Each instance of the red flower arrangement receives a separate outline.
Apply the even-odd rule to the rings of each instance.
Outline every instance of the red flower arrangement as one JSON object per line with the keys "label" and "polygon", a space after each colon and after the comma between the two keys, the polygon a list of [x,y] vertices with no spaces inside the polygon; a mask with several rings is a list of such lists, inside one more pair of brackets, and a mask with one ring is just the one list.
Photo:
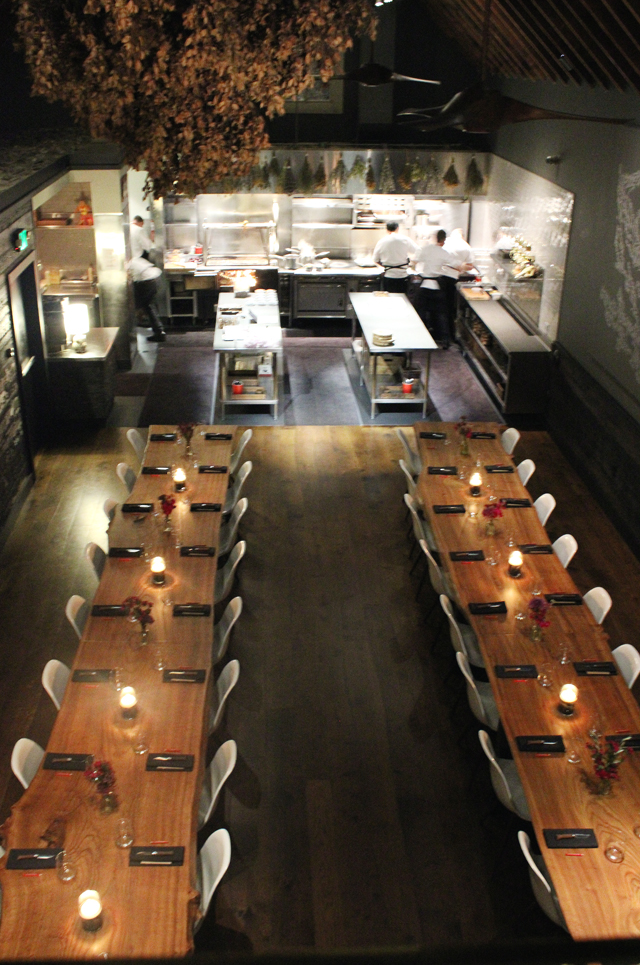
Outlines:
{"label": "red flower arrangement", "polygon": [[109,762],[105,761],[95,760],[84,770],[84,775],[88,780],[96,785],[96,791],[103,796],[114,793],[114,790],[116,782],[114,772]]}
{"label": "red flower arrangement", "polygon": [[187,446],[190,445],[193,436],[194,430],[197,424],[192,422],[187,422],[185,423],[178,424],[177,428],[180,433],[185,440]]}
{"label": "red flower arrangement", "polygon": [[485,504],[481,514],[486,518],[492,520],[503,516],[502,506],[500,501],[496,501]]}
{"label": "red flower arrangement", "polygon": [[543,597],[533,596],[528,605],[529,615],[532,621],[536,623],[541,630],[550,627],[550,620],[547,619],[547,615],[550,605]]}
{"label": "red flower arrangement", "polygon": [[159,498],[161,505],[162,512],[164,513],[165,517],[169,518],[176,505],[176,500],[174,496],[169,494],[161,494]]}
{"label": "red flower arrangement", "polygon": [[152,601],[144,600],[136,596],[132,596],[125,599],[121,605],[127,614],[132,620],[140,623],[143,628],[155,622],[151,614],[151,610],[153,605]]}
{"label": "red flower arrangement", "polygon": [[470,425],[466,422],[466,416],[462,416],[459,421],[455,424],[455,428],[458,433],[462,436],[466,437],[467,439],[471,437],[472,433],[472,429]]}
{"label": "red flower arrangement", "polygon": [[627,736],[617,740],[599,735],[593,739],[593,743],[587,742],[587,747],[590,751],[594,768],[595,778],[583,771],[583,779],[591,793],[602,795],[609,794],[612,789],[612,782],[619,779],[618,769],[628,751],[626,746]]}

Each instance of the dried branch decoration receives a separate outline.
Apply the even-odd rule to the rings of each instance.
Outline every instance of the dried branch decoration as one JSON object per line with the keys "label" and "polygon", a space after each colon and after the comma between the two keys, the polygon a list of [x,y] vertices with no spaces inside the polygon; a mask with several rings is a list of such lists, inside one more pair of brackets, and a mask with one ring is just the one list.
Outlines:
{"label": "dried branch decoration", "polygon": [[248,175],[257,161],[257,152],[269,146],[264,119],[284,112],[285,100],[312,86],[318,73],[323,82],[331,78],[342,53],[352,46],[352,34],[375,34],[375,21],[369,0],[246,0],[17,0],[17,27],[33,77],[33,93],[64,102],[76,120],[88,128],[92,136],[111,139],[123,146],[126,163],[138,168],[145,166],[157,197],[175,190],[192,196],[214,182]]}

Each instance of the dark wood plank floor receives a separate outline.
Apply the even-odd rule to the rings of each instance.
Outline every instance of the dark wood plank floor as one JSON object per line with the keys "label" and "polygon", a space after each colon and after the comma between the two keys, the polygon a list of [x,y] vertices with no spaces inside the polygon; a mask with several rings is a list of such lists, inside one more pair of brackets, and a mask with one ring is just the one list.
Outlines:
{"label": "dark wood plank floor", "polygon": [[[415,600],[416,583],[409,573],[402,477],[397,464],[402,451],[392,429],[363,427],[257,428],[246,456],[255,462],[247,488],[250,506],[241,531],[249,546],[238,584],[246,606],[231,642],[230,655],[241,660],[240,682],[230,698],[227,719],[210,750],[231,735],[238,743],[239,761],[206,834],[220,824],[230,828],[233,862],[216,896],[214,910],[198,935],[198,947],[256,952],[306,947],[320,949],[455,945],[563,938],[532,902],[527,872],[514,840],[517,826],[495,803],[471,716],[465,704],[446,637],[436,640],[441,621],[428,591]],[[27,735],[45,744],[55,710],[39,684],[42,667],[51,655],[70,661],[77,642],[62,613],[67,597],[75,591],[90,597],[97,583],[81,552],[89,538],[105,544],[104,498],[125,496],[113,470],[121,457],[134,461],[122,430],[104,430],[78,443],[43,453],[38,460],[38,482],[0,559],[0,800],[3,820],[22,789],[10,773],[9,757],[16,738]],[[615,604],[605,624],[614,644],[638,641],[640,566],[544,433],[524,433],[515,455],[533,457],[539,467],[530,485],[533,496],[549,489],[559,502],[548,526],[551,537],[572,531],[581,545],[571,570],[581,591],[599,582],[610,590]]]}

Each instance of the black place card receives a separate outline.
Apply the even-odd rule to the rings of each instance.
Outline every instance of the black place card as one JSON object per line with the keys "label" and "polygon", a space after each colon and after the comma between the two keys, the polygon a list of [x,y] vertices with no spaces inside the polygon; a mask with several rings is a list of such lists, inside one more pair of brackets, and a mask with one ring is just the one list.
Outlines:
{"label": "black place card", "polygon": [[541,753],[565,753],[565,748],[564,741],[561,735],[524,735],[515,737],[518,749],[522,752]]}
{"label": "black place card", "polygon": [[501,499],[501,505],[505,508],[529,508],[533,505],[530,500],[526,498],[514,498],[509,497]]}
{"label": "black place card", "polygon": [[231,433],[213,432],[209,432],[204,435],[205,440],[210,441],[231,441],[233,437]]}
{"label": "black place card", "polygon": [[72,682],[79,683],[99,683],[110,682],[112,675],[112,669],[76,669],[72,676]]}
{"label": "black place card", "polygon": [[442,432],[430,431],[420,431],[420,438],[424,439],[441,440],[446,439],[446,433]]}
{"label": "black place card", "polygon": [[483,440],[492,440],[496,438],[496,434],[492,432],[482,431],[472,431],[470,438],[474,439]]}
{"label": "black place card", "polygon": [[220,465],[201,465],[197,468],[200,474],[226,474],[228,471],[228,467]]}
{"label": "black place card", "polygon": [[507,608],[504,601],[495,601],[493,602],[477,602],[469,603],[468,606],[469,612],[474,615],[482,615],[505,614],[507,613]]}
{"label": "black place card", "polygon": [[152,433],[149,437],[150,441],[155,442],[175,442],[177,437],[175,432],[168,432],[166,433]]}
{"label": "black place card", "polygon": [[583,604],[583,599],[581,595],[577,593],[550,593],[545,594],[545,598],[552,606],[579,606]]}
{"label": "black place card", "polygon": [[122,513],[133,513],[137,514],[146,513],[150,513],[153,509],[153,503],[124,503],[121,508]]}
{"label": "black place card", "polygon": [[634,751],[640,749],[640,734],[634,733],[623,733],[621,734],[607,735],[605,740],[614,741],[620,744],[624,741],[624,747],[629,750]]}
{"label": "black place card", "polygon": [[211,606],[208,604],[191,603],[187,604],[175,604],[173,608],[173,613],[174,617],[182,617],[187,616],[196,617],[207,617],[211,615]]}
{"label": "black place card", "polygon": [[484,467],[487,473],[492,474],[511,474],[515,472],[515,469],[513,465],[499,464],[495,464],[491,465],[487,465]]}
{"label": "black place card", "polygon": [[182,546],[180,549],[180,557],[211,557],[215,556],[215,547],[204,545],[193,545],[191,546]]}
{"label": "black place card", "polygon": [[484,554],[482,550],[471,550],[467,551],[450,551],[449,556],[452,561],[480,561],[484,560]]}
{"label": "black place card", "polygon": [[618,670],[616,664],[612,661],[580,661],[573,664],[578,676],[614,676],[618,675]]}
{"label": "black place card", "polygon": [[28,849],[10,849],[8,856],[6,866],[7,870],[43,870],[55,868],[56,856],[64,849],[58,848],[32,848]]}
{"label": "black place card", "polygon": [[129,857],[129,866],[182,866],[184,862],[184,846],[156,846],[150,845],[148,846],[131,847]]}
{"label": "black place card", "polygon": [[206,670],[193,668],[178,668],[176,669],[165,669],[163,675],[163,682],[170,683],[204,683],[206,678]]}
{"label": "black place card", "polygon": [[169,754],[151,753],[147,755],[146,768],[147,771],[192,771],[194,766],[194,756],[190,754],[169,753]]}
{"label": "black place card", "polygon": [[435,514],[465,514],[465,506],[462,504],[434,504],[432,508]]}
{"label": "black place card", "polygon": [[93,758],[93,755],[87,754],[68,754],[63,752],[57,753],[50,752],[46,754],[43,764],[43,769],[51,770],[72,771],[84,771]]}
{"label": "black place card", "polygon": [[519,548],[523,555],[553,555],[553,547],[549,544],[533,544],[529,543],[519,545]]}
{"label": "black place card", "polygon": [[171,467],[169,466],[143,466],[141,472],[144,475],[166,475],[170,473]]}
{"label": "black place card", "polygon": [[428,466],[428,475],[443,475],[452,476],[457,474],[457,466]]}
{"label": "black place card", "polygon": [[585,828],[559,828],[555,829],[543,829],[543,833],[547,847],[551,849],[576,848],[598,848],[598,843],[593,829]]}
{"label": "black place card", "polygon": [[192,502],[190,508],[191,513],[204,512],[220,512],[222,508],[222,503],[200,502]]}
{"label": "black place card", "polygon": [[142,557],[143,551],[142,547],[111,547],[109,550],[109,557],[117,559],[137,559]]}
{"label": "black place card", "polygon": [[495,665],[494,670],[497,677],[503,679],[536,679],[538,675],[536,666],[531,664],[520,664],[518,665]]}
{"label": "black place card", "polygon": [[124,617],[128,615],[126,609],[119,604],[92,605],[91,614],[94,617]]}

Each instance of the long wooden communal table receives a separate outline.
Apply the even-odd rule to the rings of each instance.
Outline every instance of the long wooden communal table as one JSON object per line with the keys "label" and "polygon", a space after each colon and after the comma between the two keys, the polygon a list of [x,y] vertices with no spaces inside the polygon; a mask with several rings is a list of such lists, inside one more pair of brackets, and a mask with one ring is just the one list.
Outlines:
{"label": "long wooden communal table", "polygon": [[[423,467],[417,488],[440,552],[440,560],[455,587],[461,605],[477,635],[499,712],[527,797],[538,842],[555,887],[571,935],[578,940],[640,937],[640,841],[633,830],[640,825],[640,753],[630,754],[620,767],[621,780],[610,797],[591,796],[582,780],[582,770],[592,774],[590,755],[585,745],[589,729],[595,725],[605,734],[640,733],[640,710],[622,676],[577,676],[573,661],[613,659],[607,635],[595,622],[586,605],[551,608],[551,625],[544,633],[543,643],[531,643],[528,620],[518,621],[515,614],[526,611],[534,587],[545,593],[578,591],[556,555],[525,556],[520,580],[508,576],[508,534],[513,534],[517,543],[550,543],[534,509],[505,509],[494,539],[485,535],[486,519],[469,517],[469,509],[476,504],[480,513],[488,499],[471,497],[468,476],[479,459],[486,498],[488,480],[496,497],[529,497],[517,474],[486,474],[485,465],[513,463],[501,447],[500,434],[504,426],[474,423],[473,430],[495,432],[495,440],[469,440],[470,457],[460,456],[458,436],[452,424],[422,422],[414,426]],[[544,842],[543,828],[593,828],[599,847],[550,849]],[[515,739],[518,735],[563,734],[567,751],[565,755],[520,753]],[[551,666],[552,688],[542,688],[536,679],[516,680],[497,678],[494,667],[503,664],[535,664],[538,669],[545,663]],[[451,551],[497,548],[502,557],[498,564],[451,562]],[[579,691],[575,717],[565,718],[558,711],[560,685],[573,682]],[[469,602],[506,601],[507,615],[473,616],[468,611]],[[466,465],[467,480],[428,474],[427,466]],[[465,515],[437,515],[431,507],[446,503],[465,504]],[[621,864],[612,864],[604,855],[610,844],[619,844],[625,856]],[[420,438],[420,431],[446,432],[447,441]],[[581,764],[570,764],[566,758],[571,749],[579,749]],[[565,646],[570,662],[563,666],[558,659]]]}
{"label": "long wooden communal table", "polygon": [[[109,559],[93,603],[117,604],[131,594],[153,601],[149,643],[140,649],[140,628],[122,618],[88,617],[72,670],[121,667],[124,684],[135,687],[140,714],[131,722],[123,721],[113,682],[90,684],[69,682],[47,749],[57,754],[86,753],[111,763],[116,774],[119,809],[109,817],[99,812],[96,795],[82,773],[40,769],[3,827],[6,848],[44,848],[48,828],[73,855],[79,869],[75,880],[63,884],[54,870],[27,873],[5,869],[6,857],[1,861],[2,919],[0,926],[0,957],[7,958],[163,957],[187,955],[193,949],[192,926],[199,913],[196,886],[196,837],[198,804],[203,780],[212,674],[213,595],[217,558],[183,558],[162,529],[162,521],[148,517],[142,523],[118,509],[109,531],[110,546],[139,546],[143,542],[167,559],[167,587],[152,586],[148,562]],[[185,846],[184,866],[129,867],[129,850],[115,847],[117,818],[130,817],[134,827],[134,846],[164,844]],[[178,493],[172,524],[184,543],[217,546],[221,512],[193,513]],[[141,731],[152,753],[177,752],[195,755],[192,772],[146,772],[146,754],[136,756],[133,746]],[[199,474],[191,459],[187,473],[190,500],[224,503],[229,474]],[[103,906],[104,927],[93,934],[82,930],[78,916],[78,895],[89,888],[99,891]],[[174,491],[171,476],[140,475],[127,502],[158,502],[159,493]],[[192,443],[196,461],[228,466],[233,441],[207,441],[197,432]],[[143,462],[149,467],[184,461],[184,445],[172,442],[149,442]],[[163,683],[163,672],[157,669],[159,645],[166,668],[191,667],[207,670],[205,685]],[[211,618],[172,617],[172,608],[163,603],[169,594],[174,603],[211,603]],[[151,426],[150,433],[170,432],[174,426]],[[205,427],[209,430],[235,434],[233,427]]]}

